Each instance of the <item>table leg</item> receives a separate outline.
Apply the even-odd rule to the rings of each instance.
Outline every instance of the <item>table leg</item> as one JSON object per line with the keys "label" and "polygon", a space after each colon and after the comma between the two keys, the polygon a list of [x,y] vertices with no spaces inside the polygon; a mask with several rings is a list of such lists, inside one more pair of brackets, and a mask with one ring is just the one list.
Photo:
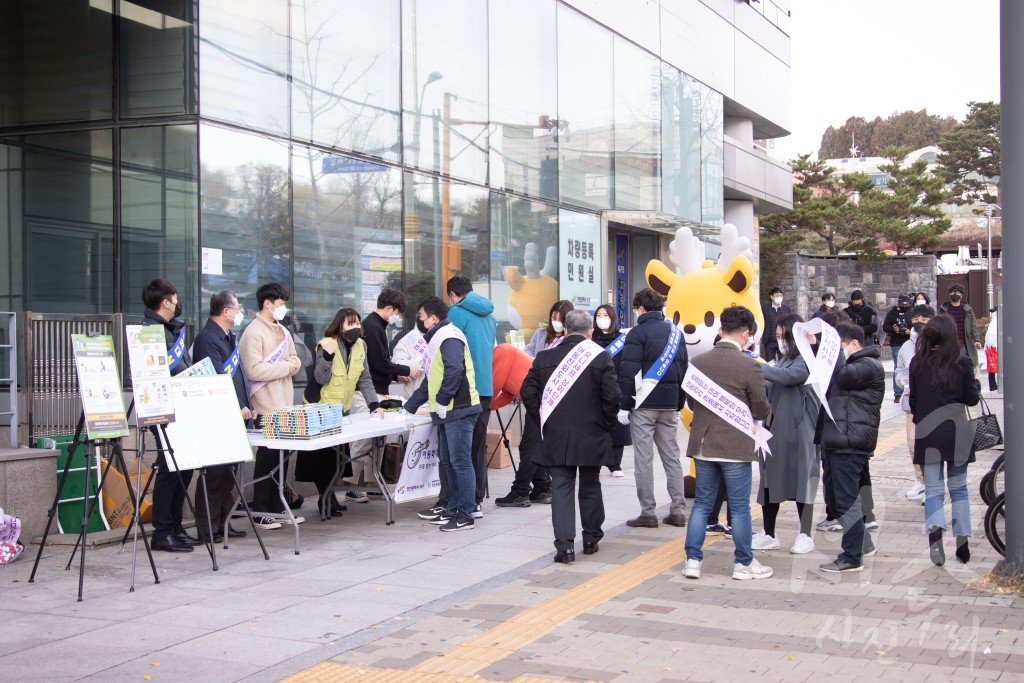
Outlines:
{"label": "table leg", "polygon": [[284,489],[287,472],[285,450],[280,448],[279,452],[278,485],[280,499],[283,505],[284,513],[289,519],[294,531],[295,541],[295,546],[294,555],[300,555],[299,542],[299,529],[295,517],[285,496]]}
{"label": "table leg", "polygon": [[394,524],[394,500],[391,492],[383,476],[381,468],[384,438],[380,437],[373,439],[373,443],[371,461],[371,470],[376,481],[385,499],[386,511],[386,525]]}

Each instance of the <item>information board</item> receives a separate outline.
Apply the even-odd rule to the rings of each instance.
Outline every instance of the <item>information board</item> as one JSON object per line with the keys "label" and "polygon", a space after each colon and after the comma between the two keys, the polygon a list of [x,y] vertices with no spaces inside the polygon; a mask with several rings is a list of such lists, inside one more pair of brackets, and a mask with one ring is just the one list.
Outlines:
{"label": "information board", "polygon": [[231,377],[226,374],[212,376],[176,377],[170,379],[170,392],[176,420],[168,426],[167,431],[175,459],[166,458],[169,470],[185,470],[254,460]]}
{"label": "information board", "polygon": [[110,335],[91,336],[85,335],[71,335],[88,439],[109,439],[128,436],[128,425],[124,406],[113,341]]}
{"label": "information board", "polygon": [[131,368],[135,408],[136,423],[138,427],[145,427],[174,421],[174,410],[169,388],[170,378],[164,327],[155,325],[148,326],[128,325],[126,331],[129,363]]}

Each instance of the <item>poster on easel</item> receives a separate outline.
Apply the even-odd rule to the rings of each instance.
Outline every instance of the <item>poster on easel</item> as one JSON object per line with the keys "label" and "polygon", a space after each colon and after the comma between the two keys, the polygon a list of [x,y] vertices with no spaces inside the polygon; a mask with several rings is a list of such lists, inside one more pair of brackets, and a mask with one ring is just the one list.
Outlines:
{"label": "poster on easel", "polygon": [[174,407],[170,397],[170,377],[165,334],[162,326],[127,325],[126,336],[129,362],[131,367],[136,419],[137,426],[142,428],[174,421]]}
{"label": "poster on easel", "polygon": [[185,470],[252,461],[253,455],[239,407],[232,379],[229,375],[220,374],[212,376],[174,377],[170,381],[170,391],[176,420],[168,425],[167,434],[174,453],[173,460],[168,458],[167,463],[169,470]]}
{"label": "poster on easel", "polygon": [[128,425],[124,406],[113,341],[110,335],[91,336],[73,334],[71,338],[86,426],[89,440],[118,438],[128,436]]}

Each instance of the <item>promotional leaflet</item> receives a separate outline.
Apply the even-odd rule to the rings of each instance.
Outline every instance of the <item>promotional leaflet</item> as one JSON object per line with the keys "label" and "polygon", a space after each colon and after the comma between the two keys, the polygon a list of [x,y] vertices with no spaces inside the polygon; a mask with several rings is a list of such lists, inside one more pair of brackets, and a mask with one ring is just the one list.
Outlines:
{"label": "promotional leaflet", "polygon": [[170,396],[169,382],[170,378],[164,330],[161,326],[127,325],[126,330],[126,340],[134,393],[136,423],[140,428],[174,421],[174,409]]}

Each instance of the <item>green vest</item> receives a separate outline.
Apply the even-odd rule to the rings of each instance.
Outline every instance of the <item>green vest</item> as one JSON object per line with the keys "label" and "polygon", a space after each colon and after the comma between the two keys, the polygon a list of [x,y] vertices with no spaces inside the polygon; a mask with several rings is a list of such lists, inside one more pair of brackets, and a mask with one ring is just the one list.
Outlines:
{"label": "green vest", "polygon": [[[350,409],[357,386],[365,364],[366,350],[365,343],[360,339],[351,349],[348,366],[346,367],[342,352],[343,341],[338,340],[338,349],[333,358],[331,379],[321,387],[320,403],[336,404],[340,403],[346,412]],[[319,352],[321,343],[326,340],[321,340],[317,345],[315,353]]]}
{"label": "green vest", "polygon": [[[438,347],[430,366],[427,380],[428,384],[428,403],[430,412],[436,412],[436,396],[442,384],[444,368],[440,347]],[[468,345],[463,338],[465,365],[463,387],[468,387],[468,406],[479,405],[480,401],[476,386],[474,369]],[[446,406],[449,411],[455,409],[455,396]],[[459,394],[463,393],[464,388],[460,387]],[[461,404],[459,407],[468,407]],[[454,336],[450,338],[460,338]]]}

